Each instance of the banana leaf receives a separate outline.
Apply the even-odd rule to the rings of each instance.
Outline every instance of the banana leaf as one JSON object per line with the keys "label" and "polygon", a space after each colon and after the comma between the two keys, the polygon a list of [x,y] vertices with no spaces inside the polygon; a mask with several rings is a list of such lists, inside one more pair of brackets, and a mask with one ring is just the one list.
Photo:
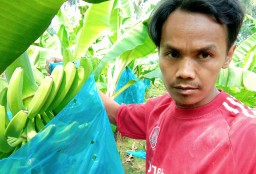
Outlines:
{"label": "banana leaf", "polygon": [[135,58],[147,56],[151,51],[154,52],[155,48],[155,47],[152,42],[149,41],[149,38],[146,24],[142,22],[140,22],[128,31],[120,38],[113,45],[109,52],[104,56],[99,64],[95,69],[94,74],[95,74],[95,78],[98,79],[99,75],[100,75],[101,71],[107,62],[110,62],[121,56],[123,56],[122,60],[129,59],[127,60],[132,60]]}
{"label": "banana leaf", "polygon": [[256,73],[242,68],[240,67],[236,67],[231,65],[228,69],[222,69],[220,73],[219,77],[216,84],[218,85],[216,86],[229,87],[235,87],[239,89],[240,88],[244,88],[248,90],[255,91],[256,93]]}
{"label": "banana leaf", "polygon": [[110,29],[110,35],[109,37],[112,43],[115,43],[120,36],[121,34],[122,25],[123,26],[125,22],[123,21],[126,21],[131,18],[129,2],[128,0],[124,0],[120,1],[119,0],[115,0],[111,13],[110,20],[110,26],[109,31]]}
{"label": "banana leaf", "polygon": [[250,52],[255,52],[256,40],[256,32],[253,34],[248,38],[244,41],[237,47],[233,56],[233,62],[237,65],[235,66],[241,67],[245,66],[246,62],[247,64],[248,59],[246,59],[246,55],[252,53]]}
{"label": "banana leaf", "polygon": [[0,56],[1,60],[0,69],[1,74],[6,68],[9,65],[27,49],[46,29],[54,16],[58,11],[61,6],[66,0],[46,0],[42,1],[34,0],[27,0],[25,1],[21,0],[17,0],[9,1],[1,0],[0,13]]}
{"label": "banana leaf", "polygon": [[76,59],[83,57],[87,50],[91,45],[109,26],[110,19],[110,15],[113,3],[113,0],[109,1],[98,4],[94,4],[86,11],[86,15],[84,19],[84,24],[81,30],[78,34],[76,44],[76,49],[74,54]]}

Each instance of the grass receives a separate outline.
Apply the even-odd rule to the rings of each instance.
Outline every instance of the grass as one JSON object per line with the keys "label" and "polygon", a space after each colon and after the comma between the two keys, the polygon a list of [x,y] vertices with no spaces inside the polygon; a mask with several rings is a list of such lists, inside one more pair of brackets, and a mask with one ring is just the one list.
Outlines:
{"label": "grass", "polygon": [[125,173],[126,174],[145,174],[145,159],[134,157],[133,156],[126,153],[126,151],[130,150],[132,151],[141,150],[146,151],[146,145],[145,140],[136,140],[125,137],[121,137],[120,134],[118,134],[116,139],[117,145],[118,150],[120,155]]}

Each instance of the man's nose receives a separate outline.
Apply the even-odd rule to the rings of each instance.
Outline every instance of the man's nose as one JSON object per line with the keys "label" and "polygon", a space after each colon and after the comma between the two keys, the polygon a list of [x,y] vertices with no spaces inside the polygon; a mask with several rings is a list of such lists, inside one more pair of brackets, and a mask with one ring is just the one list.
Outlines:
{"label": "man's nose", "polygon": [[184,58],[181,60],[180,61],[178,65],[178,68],[176,76],[177,78],[188,79],[194,79],[195,77],[195,65],[196,67],[194,60],[193,60],[190,58]]}

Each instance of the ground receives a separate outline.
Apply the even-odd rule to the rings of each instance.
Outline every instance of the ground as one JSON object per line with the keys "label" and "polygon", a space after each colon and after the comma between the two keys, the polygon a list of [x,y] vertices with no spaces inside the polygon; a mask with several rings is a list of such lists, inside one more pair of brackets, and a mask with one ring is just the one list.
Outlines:
{"label": "ground", "polygon": [[130,150],[134,151],[141,150],[146,151],[145,141],[143,140],[137,140],[131,139],[124,137],[122,137],[118,134],[116,139],[117,143],[118,150],[121,158],[125,173],[126,174],[145,174],[145,160],[141,158],[135,157],[126,153],[126,151]]}

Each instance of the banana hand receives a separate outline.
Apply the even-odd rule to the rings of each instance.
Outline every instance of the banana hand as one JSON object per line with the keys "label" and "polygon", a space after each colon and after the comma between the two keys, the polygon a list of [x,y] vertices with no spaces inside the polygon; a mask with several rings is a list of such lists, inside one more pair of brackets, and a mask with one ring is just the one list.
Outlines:
{"label": "banana hand", "polygon": [[45,112],[49,107],[52,103],[59,89],[63,78],[64,70],[63,66],[61,65],[57,65],[52,72],[50,76],[52,77],[53,81],[52,89],[51,92],[48,97],[43,106],[41,110],[41,113]]}
{"label": "banana hand", "polygon": [[76,68],[76,75],[72,85],[70,89],[69,90],[69,91],[63,100],[54,110],[55,113],[59,113],[69,102],[73,99],[82,87],[86,79],[85,78],[85,71],[83,67],[80,67]]}
{"label": "banana hand", "polygon": [[81,58],[80,61],[80,65],[76,70],[76,75],[72,85],[69,91],[63,100],[54,110],[55,113],[59,113],[76,95],[82,87],[83,85],[89,77],[92,71],[92,66],[90,60],[86,58]]}
{"label": "banana hand", "polygon": [[52,110],[58,106],[63,100],[69,91],[70,88],[75,78],[76,72],[76,67],[74,63],[75,62],[68,62],[64,67],[64,75],[59,89],[57,93],[55,99],[54,97],[54,102],[52,104],[49,108],[49,110]]}

